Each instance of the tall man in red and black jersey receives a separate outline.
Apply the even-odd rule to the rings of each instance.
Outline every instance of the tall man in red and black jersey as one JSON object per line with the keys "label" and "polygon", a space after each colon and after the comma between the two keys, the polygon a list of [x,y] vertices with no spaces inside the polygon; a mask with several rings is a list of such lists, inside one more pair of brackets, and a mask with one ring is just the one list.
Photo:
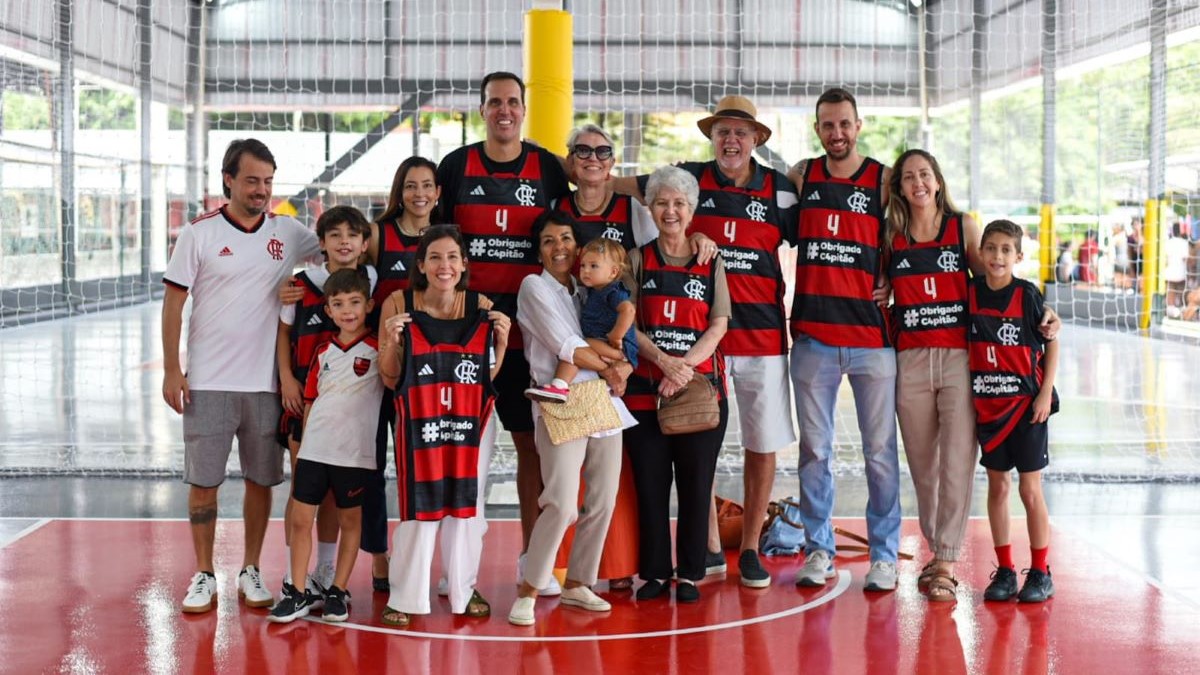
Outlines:
{"label": "tall man in red and black jersey", "polygon": [[[767,142],[772,130],[756,120],[756,108],[747,97],[732,95],[720,99],[712,115],[697,122],[700,129],[711,140],[715,158],[707,162],[684,162],[678,166],[696,177],[701,190],[691,229],[718,243],[725,265],[732,310],[729,329],[720,346],[736,399],[744,456],[745,524],[740,545],[739,570],[742,585],[758,588],[770,586],[770,576],[758,561],[758,542],[771,493],[776,467],[776,452],[796,441],[789,408],[786,323],[783,302],[785,286],[777,250],[795,227],[798,195],[785,175],[753,160],[753,150]],[[615,179],[613,189],[642,198],[649,176]],[[724,556],[710,552],[709,572],[724,571]],[[715,510],[710,521],[710,543],[715,537]]]}
{"label": "tall man in red and black jersey", "polygon": [[[542,273],[531,231],[532,221],[556,199],[568,195],[569,183],[558,158],[549,151],[521,140],[521,125],[525,115],[525,85],[517,74],[493,71],[482,79],[480,113],[486,124],[486,140],[453,151],[440,162],[437,179],[442,188],[442,205],[445,218],[461,227],[471,267],[470,288],[491,298],[495,309],[511,317],[516,317],[516,296],[524,276]],[[537,501],[542,487],[535,445],[531,403],[522,393],[530,385],[529,366],[522,351],[523,341],[518,327],[514,326],[502,367],[494,383],[497,390],[496,410],[504,427],[511,433],[518,457],[517,486],[520,505],[524,551],[538,514]]]}
{"label": "tall man in red and black jersey", "polygon": [[792,336],[791,369],[800,434],[800,461],[801,517],[807,536],[806,561],[795,582],[803,586],[822,586],[835,575],[832,563],[835,549],[831,519],[835,482],[830,468],[837,394],[843,376],[848,376],[853,391],[866,468],[868,499],[866,513],[871,565],[863,587],[869,591],[892,591],[896,585],[896,565],[901,519],[895,409],[896,358],[883,313],[875,298],[883,269],[884,217],[889,169],[876,160],[858,154],[856,142],[862,124],[853,94],[835,87],[823,93],[817,101],[815,129],[826,155],[798,163],[789,174],[799,190],[800,214],[793,242],[797,247],[796,287],[791,319]]}

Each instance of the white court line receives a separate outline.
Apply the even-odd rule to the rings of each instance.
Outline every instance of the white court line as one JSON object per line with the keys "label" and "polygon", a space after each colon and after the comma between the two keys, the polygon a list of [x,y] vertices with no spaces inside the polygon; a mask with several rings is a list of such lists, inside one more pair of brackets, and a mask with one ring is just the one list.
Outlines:
{"label": "white court line", "polygon": [[[687,628],[636,633],[564,636],[530,635],[526,636],[472,635],[435,633],[351,623],[326,624],[358,630],[406,637],[477,642],[586,642],[669,637],[710,632],[742,627],[775,620],[802,613],[833,601],[849,588],[851,579],[850,571],[842,570],[838,572],[838,582],[831,591],[812,601],[789,609],[761,616],[717,624]],[[327,623],[315,617],[305,617],[309,621],[322,624]]]}
{"label": "white court line", "polygon": [[[52,518],[43,518],[25,528],[9,539],[0,543],[0,550],[10,545],[41,528],[53,520]],[[11,518],[11,520],[17,520],[18,518]],[[27,518],[19,518],[22,520],[27,520]],[[8,521],[10,518],[6,518]]]}
{"label": "white court line", "polygon": [[1089,546],[1120,567],[1140,578],[1146,583],[1157,590],[1165,596],[1183,603],[1195,610],[1200,610],[1200,604],[1181,593],[1167,586],[1144,570],[1138,568],[1115,555],[1076,528],[1062,528],[1060,519],[1071,519],[1070,515],[1051,519],[1051,525],[1075,537]]}

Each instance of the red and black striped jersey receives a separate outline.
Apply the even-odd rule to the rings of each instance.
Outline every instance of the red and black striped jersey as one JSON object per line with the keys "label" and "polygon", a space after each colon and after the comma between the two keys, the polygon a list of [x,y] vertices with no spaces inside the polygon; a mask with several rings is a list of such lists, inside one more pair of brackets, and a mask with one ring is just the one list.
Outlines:
{"label": "red and black striped jersey", "polygon": [[984,452],[990,451],[1000,444],[1026,414],[1033,399],[1040,391],[1043,374],[1042,361],[1044,353],[1038,327],[1041,316],[1041,296],[1036,287],[1026,281],[1014,278],[1011,284],[997,292],[988,288],[984,277],[977,277],[968,286],[969,326],[969,358],[974,404],[977,415],[977,434]]}
{"label": "red and black striped jersey", "polygon": [[800,212],[796,241],[796,289],[791,316],[792,331],[809,335],[830,346],[876,348],[891,346],[885,316],[871,296],[881,269],[881,245],[884,235],[882,184],[885,167],[874,159],[864,158],[862,165],[850,178],[838,178],[828,173],[825,156],[808,161],[800,197]]}
{"label": "red and black striped jersey", "polygon": [[790,190],[791,183],[780,172],[755,165],[755,176],[746,187],[738,187],[719,173],[714,161],[698,165],[699,202],[692,221],[692,230],[704,234],[718,244],[724,261],[732,309],[728,332],[722,341],[722,352],[728,355],[748,356],[781,355],[787,351],[787,330],[783,305],[784,284],[777,253],[786,233],[795,226],[795,208],[780,208],[778,193],[781,188]]}
{"label": "red and black striped jersey", "polygon": [[[395,448],[399,490],[399,513],[401,520],[437,521],[447,517],[469,518],[475,516],[479,485],[478,462],[481,442],[494,405],[495,394],[489,371],[492,330],[486,311],[480,310],[457,320],[438,320],[423,312],[413,311],[404,346],[404,376],[395,393],[396,425]],[[470,292],[466,298],[468,307],[478,306],[478,296]],[[410,294],[406,306],[413,307]]]}
{"label": "red and black striped jersey", "polygon": [[613,194],[604,213],[584,215],[577,206],[575,192],[557,201],[558,210],[571,215],[578,223],[577,243],[580,249],[592,240],[603,237],[617,242],[627,251],[636,247],[632,218],[633,218],[632,198],[627,195]]}
{"label": "red and black striped jersey", "polygon": [[295,303],[295,317],[291,325],[289,334],[292,350],[292,369],[294,377],[301,383],[306,382],[310,365],[318,349],[322,344],[331,340],[339,333],[339,329],[325,310],[324,290],[312,281],[307,271],[301,271],[295,275],[293,284],[304,289],[304,296]]}
{"label": "red and black striped jersey", "polygon": [[[486,294],[493,302],[495,309],[509,316],[516,316],[516,299],[522,279],[527,275],[541,273],[536,242],[532,238],[532,224],[557,195],[549,193],[542,172],[541,149],[523,142],[521,155],[515,163],[516,169],[510,173],[489,170],[485,162],[482,142],[467,148],[465,169],[453,198],[453,222],[460,226],[467,248],[466,254],[470,262],[470,289]],[[521,348],[523,342],[519,328],[514,325],[507,344],[510,349]]]}
{"label": "red and black striped jersey", "polygon": [[[640,248],[642,269],[638,275],[637,315],[639,328],[664,352],[673,356],[682,356],[692,348],[708,328],[710,311],[715,299],[715,265],[721,262],[720,256],[701,266],[694,257],[685,266],[667,265],[655,241]],[[641,359],[628,381],[624,401],[630,410],[652,410],[656,408],[656,383],[664,377],[662,371],[648,359]],[[695,368],[697,372],[714,377],[719,389],[723,391],[724,361],[718,352],[713,358]]]}
{"label": "red and black striped jersey", "polygon": [[962,215],[957,213],[944,214],[937,237],[927,242],[916,242],[901,232],[893,237],[889,273],[894,294],[893,321],[897,329],[896,350],[924,347],[967,349],[967,286],[969,279],[969,269],[964,241]]}
{"label": "red and black striped jersey", "polygon": [[396,290],[405,290],[409,287],[410,270],[414,264],[415,254],[420,236],[412,236],[402,233],[397,220],[387,222],[379,222],[378,227],[379,233],[377,271],[379,275],[374,297],[377,312],[385,300]]}

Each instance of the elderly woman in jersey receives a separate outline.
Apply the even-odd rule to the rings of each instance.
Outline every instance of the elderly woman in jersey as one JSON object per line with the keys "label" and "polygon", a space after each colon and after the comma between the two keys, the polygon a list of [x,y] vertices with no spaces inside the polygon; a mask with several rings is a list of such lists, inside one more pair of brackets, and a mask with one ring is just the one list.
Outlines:
{"label": "elderly woman in jersey", "polygon": [[396,290],[385,300],[381,319],[380,370],[386,384],[395,389],[396,430],[395,439],[401,522],[395,529],[389,571],[390,600],[380,620],[387,625],[407,626],[412,615],[430,613],[430,572],[436,538],[441,531],[442,562],[452,613],[484,618],[490,614],[489,604],[474,590],[486,527],[484,508],[488,468],[497,430],[490,422],[495,392],[491,383],[502,362],[512,321],[505,315],[491,309],[492,302],[476,292],[467,291],[468,273],[463,238],[456,226],[439,225],[428,228],[418,240],[408,290]]}
{"label": "elderly woman in jersey", "polygon": [[[549,586],[557,550],[569,525],[579,519],[559,603],[601,613],[612,609],[609,603],[592,592],[616,496],[621,465],[622,438],[620,429],[558,444],[552,442],[539,408],[534,404],[535,436],[543,487],[538,503],[541,511],[532,531],[518,594],[508,617],[511,624],[526,626],[535,624],[534,604],[539,590]],[[577,229],[573,217],[551,209],[536,220],[531,230],[543,268],[542,274],[526,276],[519,291],[517,319],[525,336],[524,350],[534,382],[546,382],[552,379],[560,358],[580,367],[575,383],[603,376],[615,392],[623,391],[631,367],[625,360],[610,364],[589,347],[581,335],[579,285],[572,275],[577,255]],[[612,401],[626,428],[635,423],[624,404],[615,395]],[[581,474],[585,487],[582,510],[577,505]]]}
{"label": "elderly woman in jersey", "polygon": [[[918,586],[931,601],[954,601],[958,585],[952,570],[960,555],[970,508],[977,449],[967,346],[967,285],[969,273],[983,273],[979,250],[981,230],[972,217],[955,209],[937,160],[925,150],[913,149],[900,155],[891,172],[887,213],[891,229],[889,274],[896,301],[892,310],[897,336],[897,413],[906,456],[915,487],[921,531],[933,556],[918,576]],[[1057,316],[1049,310],[1043,320],[1043,333],[1052,337],[1058,330]]]}
{"label": "elderly woman in jersey", "polygon": [[[695,582],[705,577],[709,503],[715,470],[728,419],[728,407],[725,399],[724,362],[717,348],[727,330],[731,309],[723,262],[719,256],[702,265],[692,254],[687,235],[698,200],[699,186],[693,175],[677,167],[662,167],[650,176],[646,188],[647,203],[660,235],[657,240],[629,253],[633,281],[629,285],[637,297],[639,364],[628,385],[625,398],[639,425],[626,431],[638,500],[640,534],[639,576],[646,582],[637,591],[639,601],[668,595],[673,570],[669,521],[670,493],[673,476],[678,497],[678,518],[675,552],[678,602],[695,602],[701,597]],[[719,391],[719,424],[711,430],[675,435],[663,435],[656,413],[656,396],[671,396],[689,384],[697,373],[710,379]]]}

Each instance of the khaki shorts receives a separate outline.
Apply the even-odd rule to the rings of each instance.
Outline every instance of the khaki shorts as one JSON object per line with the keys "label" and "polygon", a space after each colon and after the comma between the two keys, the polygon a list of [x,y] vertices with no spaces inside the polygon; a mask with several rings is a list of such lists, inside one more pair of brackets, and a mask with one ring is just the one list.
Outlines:
{"label": "khaki shorts", "polygon": [[279,394],[271,392],[192,391],[190,395],[191,402],[184,409],[183,420],[185,456],[184,482],[199,487],[217,487],[226,479],[226,467],[234,438],[238,441],[240,465],[244,478],[262,486],[275,486],[283,481],[283,451],[277,440],[278,422],[282,411]]}
{"label": "khaki shorts", "polygon": [[770,356],[726,356],[726,377],[733,386],[727,388],[730,392],[731,414],[736,411],[742,447],[751,452],[769,454],[785,448],[796,441],[787,357],[783,355]]}

